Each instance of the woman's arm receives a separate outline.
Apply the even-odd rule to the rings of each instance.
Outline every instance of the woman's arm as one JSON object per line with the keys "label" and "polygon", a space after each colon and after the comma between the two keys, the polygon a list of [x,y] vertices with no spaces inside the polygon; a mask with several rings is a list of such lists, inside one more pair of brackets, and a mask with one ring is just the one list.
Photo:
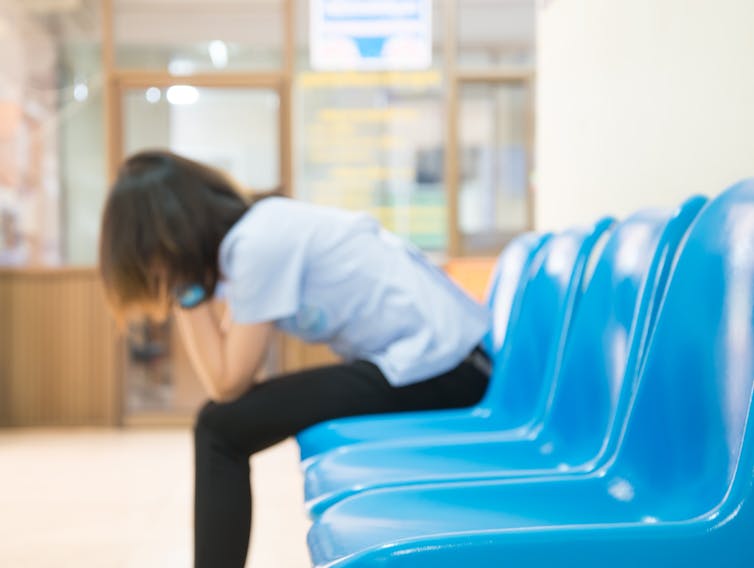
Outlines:
{"label": "woman's arm", "polygon": [[193,366],[211,399],[217,402],[228,402],[237,398],[252,386],[256,374],[265,356],[273,325],[269,322],[253,324],[238,324],[231,321],[226,326],[221,324],[213,312],[209,303],[205,302],[195,308],[187,310],[178,308],[174,310],[176,320]]}

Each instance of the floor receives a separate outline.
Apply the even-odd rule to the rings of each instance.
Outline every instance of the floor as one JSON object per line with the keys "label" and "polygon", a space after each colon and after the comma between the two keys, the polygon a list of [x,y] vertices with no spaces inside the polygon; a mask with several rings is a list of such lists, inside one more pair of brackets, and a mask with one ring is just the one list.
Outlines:
{"label": "floor", "polygon": [[[0,430],[0,568],[166,568],[191,567],[192,464],[193,454],[189,430]],[[295,442],[289,440],[254,457],[252,461],[252,475],[255,487],[253,545],[247,568],[299,568],[309,566],[305,538],[309,523],[302,509],[302,483]]]}

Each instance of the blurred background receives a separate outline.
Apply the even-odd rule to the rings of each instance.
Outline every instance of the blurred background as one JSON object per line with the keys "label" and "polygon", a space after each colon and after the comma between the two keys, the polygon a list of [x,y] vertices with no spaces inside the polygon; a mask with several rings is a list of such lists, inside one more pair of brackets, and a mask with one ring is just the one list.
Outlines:
{"label": "blurred background", "polygon": [[[495,257],[510,238],[524,231],[556,229],[609,214],[620,217],[640,207],[676,204],[691,193],[713,194],[754,171],[754,37],[752,0],[433,0],[356,2],[381,15],[375,23],[347,15],[351,0],[0,0],[0,535],[0,566],[187,566],[190,560],[191,421],[204,397],[172,326],[137,322],[123,335],[117,333],[104,307],[95,269],[101,207],[121,159],[139,149],[164,147],[227,170],[252,192],[279,188],[299,200],[371,212],[383,225],[422,248],[472,295],[481,299]],[[307,565],[295,448],[287,444],[255,459],[265,490],[255,531],[254,567]],[[264,370],[269,375],[333,360],[328,350],[280,336]]]}

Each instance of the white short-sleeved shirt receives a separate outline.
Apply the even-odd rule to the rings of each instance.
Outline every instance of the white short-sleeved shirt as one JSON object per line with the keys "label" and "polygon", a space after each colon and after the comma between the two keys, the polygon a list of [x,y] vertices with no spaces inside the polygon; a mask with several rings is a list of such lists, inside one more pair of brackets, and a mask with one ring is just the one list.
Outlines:
{"label": "white short-sleeved shirt", "polygon": [[391,384],[401,386],[436,376],[457,366],[479,343],[489,327],[488,312],[458,288],[414,247],[386,231],[370,215],[314,205],[286,198],[272,197],[258,202],[231,229],[221,243],[219,254],[220,268],[232,317],[237,323],[275,322],[277,327],[306,341],[328,343],[335,352],[347,360],[364,359],[377,365]]}

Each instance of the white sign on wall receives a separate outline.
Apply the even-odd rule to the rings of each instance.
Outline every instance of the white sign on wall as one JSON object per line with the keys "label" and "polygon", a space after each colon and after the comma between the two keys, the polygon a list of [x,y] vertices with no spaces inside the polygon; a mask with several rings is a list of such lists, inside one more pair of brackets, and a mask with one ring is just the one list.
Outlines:
{"label": "white sign on wall", "polygon": [[310,39],[311,67],[316,70],[416,70],[430,68],[432,59],[432,47],[431,0],[311,0]]}

